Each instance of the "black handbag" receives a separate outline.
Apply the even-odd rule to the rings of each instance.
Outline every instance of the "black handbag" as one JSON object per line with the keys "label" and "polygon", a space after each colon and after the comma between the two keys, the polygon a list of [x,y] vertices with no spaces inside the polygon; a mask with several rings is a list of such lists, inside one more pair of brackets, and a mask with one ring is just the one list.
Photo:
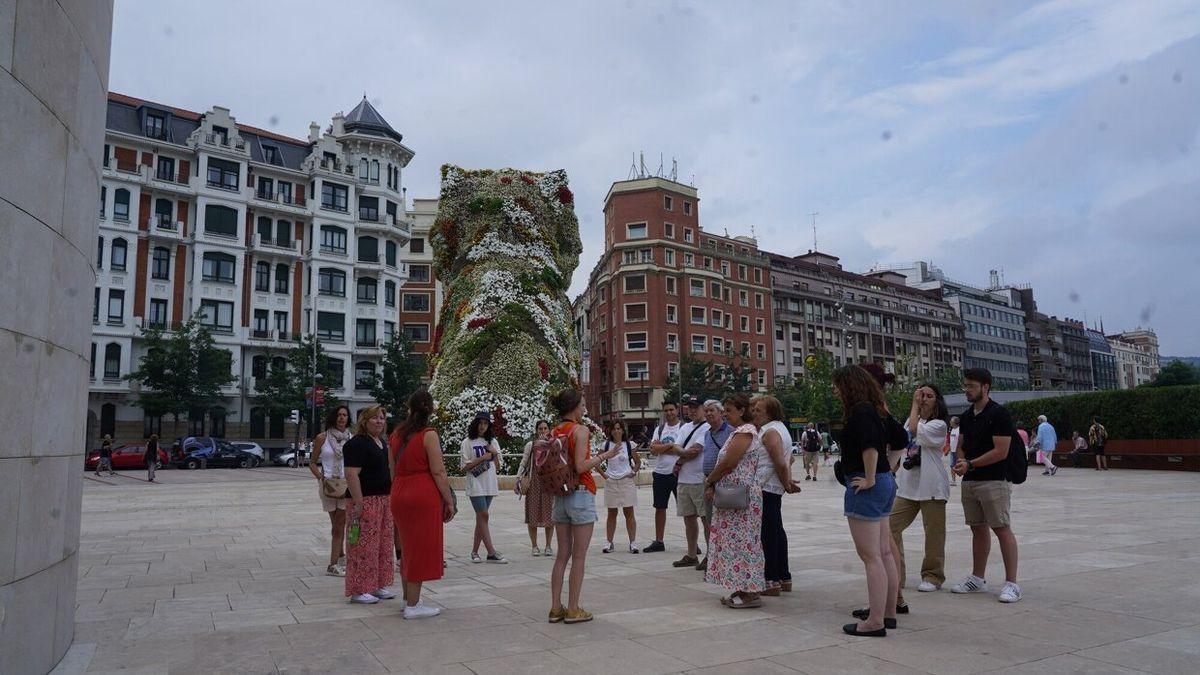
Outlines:
{"label": "black handbag", "polygon": [[838,483],[843,486],[846,486],[846,479],[841,460],[840,459],[835,461],[833,468],[835,477]]}

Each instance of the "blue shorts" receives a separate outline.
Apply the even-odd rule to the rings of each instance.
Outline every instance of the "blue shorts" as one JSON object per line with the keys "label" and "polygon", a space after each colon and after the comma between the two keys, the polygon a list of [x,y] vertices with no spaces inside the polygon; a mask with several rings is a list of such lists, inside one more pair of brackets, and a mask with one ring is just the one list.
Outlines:
{"label": "blue shorts", "polygon": [[849,518],[866,521],[878,521],[891,514],[897,490],[894,476],[889,472],[876,472],[874,486],[868,490],[856,492],[850,484],[852,478],[865,476],[863,473],[854,473],[846,475],[847,484],[844,496],[844,515]]}
{"label": "blue shorts", "polygon": [[493,499],[494,495],[489,495],[485,496],[474,496],[468,497],[475,512],[487,512]]}
{"label": "blue shorts", "polygon": [[575,525],[592,524],[597,521],[597,514],[595,504],[595,496],[585,488],[574,490],[570,495],[560,497],[556,496],[553,501],[552,520],[556,523]]}

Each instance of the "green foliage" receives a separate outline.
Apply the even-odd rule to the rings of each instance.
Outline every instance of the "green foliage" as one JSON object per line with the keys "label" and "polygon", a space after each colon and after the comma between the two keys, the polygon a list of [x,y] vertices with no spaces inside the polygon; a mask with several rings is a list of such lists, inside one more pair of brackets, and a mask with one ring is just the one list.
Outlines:
{"label": "green foliage", "polygon": [[1044,414],[1055,428],[1060,439],[1069,439],[1073,430],[1085,435],[1093,417],[1097,415],[1112,439],[1189,439],[1200,438],[1200,385],[1171,387],[1145,387],[1129,390],[1105,391],[1059,397],[1006,403],[1015,420],[1031,428],[1036,426],[1037,416]]}
{"label": "green foliage", "polygon": [[470,213],[475,214],[487,213],[492,214],[496,214],[501,212],[503,208],[503,199],[499,197],[477,197],[467,203],[467,208]]}
{"label": "green foliage", "polygon": [[1141,386],[1148,387],[1162,387],[1195,385],[1200,384],[1200,370],[1188,363],[1176,360],[1161,369],[1154,379]]}
{"label": "green foliage", "polygon": [[714,399],[722,399],[728,392],[720,374],[714,363],[706,359],[699,358],[689,351],[681,354],[678,375],[669,376],[665,391],[667,399],[679,401],[684,394],[703,400]]}
{"label": "green foliage", "polygon": [[384,346],[385,352],[378,371],[366,379],[365,384],[370,388],[372,397],[383,406],[397,419],[406,418],[408,397],[421,386],[421,380],[426,371],[426,367],[423,355],[412,353],[411,343],[405,334],[401,332],[394,334],[393,339]]}
{"label": "green foliage", "polygon": [[313,363],[318,365],[317,372],[321,373],[320,386],[326,389],[323,404],[316,406],[316,420],[308,419],[310,436],[315,436],[325,411],[335,407],[341,403],[328,389],[341,386],[340,381],[335,381],[336,372],[332,368],[329,359],[319,341],[312,335],[303,336],[297,345],[287,351],[285,367],[278,367],[271,362],[266,378],[256,378],[255,390],[259,397],[259,401],[267,410],[270,415],[290,415],[291,410],[300,410],[302,417],[307,419],[311,411],[306,400],[307,391],[313,384]]}

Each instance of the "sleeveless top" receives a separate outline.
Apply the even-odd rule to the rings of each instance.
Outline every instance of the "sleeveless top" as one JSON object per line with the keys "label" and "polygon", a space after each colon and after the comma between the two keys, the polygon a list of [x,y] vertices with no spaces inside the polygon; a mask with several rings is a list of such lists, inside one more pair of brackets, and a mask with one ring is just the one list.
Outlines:
{"label": "sleeveless top", "polygon": [[389,447],[394,465],[394,477],[401,477],[419,475],[430,475],[430,469],[428,456],[424,448],[424,437],[433,428],[427,427],[412,434],[403,448],[403,452],[399,454],[401,438],[398,431],[394,432],[389,440]]}
{"label": "sleeveless top", "polygon": [[[575,460],[575,451],[574,428],[578,423],[571,421],[564,421],[554,428],[552,433],[556,438],[567,438],[567,450],[573,463]],[[591,494],[596,495],[597,489],[595,481],[590,470],[578,474],[579,483],[587,489]]]}
{"label": "sleeveless top", "polygon": [[[763,490],[770,493],[781,495],[786,493],[776,471],[764,442],[762,442],[763,456],[758,471]],[[759,440],[769,431],[774,431],[778,433],[785,455],[785,463],[787,462],[790,451],[790,433],[782,421],[773,421],[766,424],[761,428]]]}
{"label": "sleeveless top", "polygon": [[330,440],[330,436],[327,432],[325,439],[321,447],[318,460],[321,466],[324,478],[345,477],[344,464],[344,459],[337,457]]}

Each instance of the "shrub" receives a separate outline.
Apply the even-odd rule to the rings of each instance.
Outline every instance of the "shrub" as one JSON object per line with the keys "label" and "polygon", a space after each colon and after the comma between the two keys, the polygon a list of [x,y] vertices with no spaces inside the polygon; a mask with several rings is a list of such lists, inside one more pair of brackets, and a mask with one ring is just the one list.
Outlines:
{"label": "shrub", "polygon": [[1200,438],[1200,386],[1180,386],[1099,392],[1016,402],[1006,404],[1015,421],[1025,424],[1031,431],[1036,428],[1038,415],[1045,415],[1056,430],[1060,439],[1070,439],[1072,430],[1086,435],[1093,416],[1097,416],[1112,439],[1187,439]]}

